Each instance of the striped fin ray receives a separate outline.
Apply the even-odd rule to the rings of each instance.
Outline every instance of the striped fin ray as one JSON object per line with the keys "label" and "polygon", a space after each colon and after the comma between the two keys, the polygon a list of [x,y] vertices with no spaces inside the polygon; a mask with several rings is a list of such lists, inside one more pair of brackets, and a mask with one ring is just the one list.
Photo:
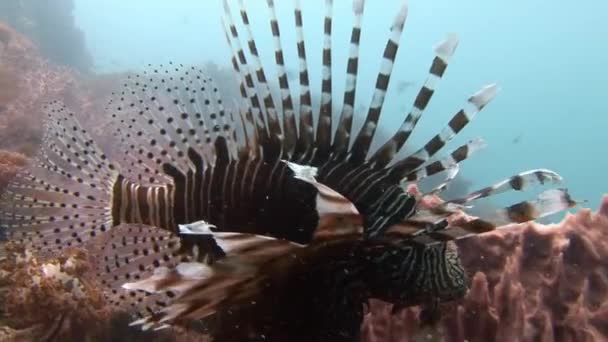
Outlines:
{"label": "striped fin ray", "polygon": [[[245,31],[248,48],[254,64],[256,78],[262,91],[262,100],[266,109],[268,126],[270,138],[274,140],[275,147],[279,150],[271,152],[281,156],[284,142],[284,136],[282,130],[275,103],[269,87],[266,74],[262,65],[256,43],[252,33],[248,14],[244,4],[243,0],[238,0],[240,15]],[[225,1],[225,5],[228,6],[227,1]]]}
{"label": "striped fin ray", "polygon": [[[223,24],[228,45],[231,50],[233,56],[233,66],[236,71],[237,65],[244,83],[244,89],[249,99],[250,106],[253,111],[252,115],[255,117],[256,127],[258,134],[258,139],[264,144],[269,137],[268,124],[268,120],[266,112],[264,111],[254,83],[251,69],[244,51],[241,44],[236,26],[233,22],[227,0],[224,0],[224,14],[222,17]],[[234,60],[239,60],[236,64]]]}
{"label": "striped fin ray", "polygon": [[399,44],[407,16],[408,10],[407,1],[404,1],[399,11],[394,20],[391,30],[391,35],[386,45],[384,52],[380,70],[378,74],[375,89],[367,116],[360,131],[357,136],[351,150],[350,160],[354,163],[363,163],[366,158],[376,130],[390,81],[390,79],[397,53],[399,49]]}
{"label": "striped fin ray", "polygon": [[409,173],[425,163],[458,134],[497,94],[498,88],[494,83],[484,87],[469,98],[465,107],[455,114],[448,124],[440,133],[436,135],[421,148],[413,154],[399,161],[389,168],[389,178],[395,181],[399,181]]}
{"label": "striped fin ray", "polygon": [[285,156],[291,158],[294,152],[296,141],[298,137],[293,102],[285,65],[284,54],[281,42],[281,35],[275,7],[274,0],[267,0],[270,13],[270,24],[273,37],[275,52],[275,59],[278,71],[278,81],[281,93],[282,103],[283,122],[285,139],[284,146],[285,144]]}
{"label": "striped fin ray", "polygon": [[113,226],[110,203],[112,190],[117,174],[114,167],[71,113],[60,102],[54,102],[44,108],[47,118],[46,129],[41,150],[29,169],[20,171],[9,184],[0,202],[0,228],[8,233],[9,237],[26,246],[44,254],[57,252],[69,247],[79,247],[94,237],[109,229]]}
{"label": "striped fin ray", "polygon": [[321,100],[317,125],[317,129],[315,142],[316,152],[316,158],[320,158],[324,161],[330,153],[332,129],[332,54],[331,49],[332,38],[333,0],[325,0],[324,36],[323,40],[322,59],[322,71]]}
{"label": "striped fin ray", "polygon": [[[412,240],[417,243],[429,245],[455,240],[459,240],[486,233],[499,229],[508,229],[514,227],[510,224],[516,224],[530,222],[571,208],[577,205],[565,189],[550,189],[539,194],[533,201],[522,201],[507,207],[499,209],[487,217],[477,218],[470,220],[459,220],[448,224],[447,220],[430,221],[420,229],[412,229],[413,226],[420,226],[421,222],[415,222],[415,216],[403,224],[388,228],[385,234]],[[408,226],[408,221],[415,224]]]}
{"label": "striped fin ray", "polygon": [[447,68],[449,62],[455,51],[458,44],[458,37],[454,34],[450,34],[446,39],[435,47],[435,51],[436,55],[429,70],[429,74],[422,87],[417,95],[412,108],[409,112],[403,123],[393,137],[386,142],[370,159],[373,162],[379,167],[384,167],[390,163],[407,141],[410,136],[431,99],[437,87]]}
{"label": "striped fin ray", "polygon": [[312,102],[306,52],[303,25],[303,18],[301,6],[301,0],[295,0],[295,7],[294,12],[296,31],[296,36],[299,64],[300,102],[299,137],[295,155],[299,157],[305,156],[313,144],[314,138],[314,133],[312,109]]}
{"label": "striped fin ray", "polygon": [[333,152],[337,157],[347,152],[350,142],[356,95],[357,81],[357,77],[359,65],[359,54],[362,23],[365,0],[353,0],[354,21],[351,36],[347,66],[345,90],[343,107],[334,139],[333,148]]}
{"label": "striped fin ray", "polygon": [[526,171],[500,181],[492,185],[473,192],[465,197],[448,201],[447,203],[459,205],[464,205],[475,200],[499,194],[513,190],[518,191],[522,191],[534,185],[538,184],[543,185],[547,183],[559,184],[562,180],[562,177],[553,171],[545,169],[535,169]]}
{"label": "striped fin ray", "polygon": [[403,182],[416,182],[444,171],[457,164],[471,157],[477,151],[485,147],[485,142],[480,138],[470,141],[456,149],[443,158],[421,166],[404,177]]}
{"label": "striped fin ray", "polygon": [[[228,31],[224,23],[224,33],[227,44],[230,50],[232,66],[234,70],[239,76],[239,90],[244,104],[250,103],[250,105],[244,108],[235,102],[234,108],[239,111],[243,128],[243,133],[246,137],[247,149],[253,152],[257,152],[260,143],[266,136],[266,130],[263,115],[259,107],[254,106],[254,104],[259,104],[259,101],[254,101],[254,97],[250,93],[251,90],[247,84],[247,78],[240,65],[239,58],[233,47]],[[253,132],[248,132],[250,128]],[[252,145],[251,143],[255,141]]]}
{"label": "striped fin ray", "polygon": [[445,179],[425,194],[423,195],[429,195],[438,194],[445,190],[448,186],[457,176],[460,170],[458,163],[450,163],[452,164],[443,165],[446,175]]}

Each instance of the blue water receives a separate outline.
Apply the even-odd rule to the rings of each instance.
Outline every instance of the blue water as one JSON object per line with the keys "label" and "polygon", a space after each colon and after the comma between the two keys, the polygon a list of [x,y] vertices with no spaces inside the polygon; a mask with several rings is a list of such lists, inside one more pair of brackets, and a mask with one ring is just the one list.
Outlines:
{"label": "blue water", "polygon": [[[604,148],[608,119],[605,95],[608,72],[605,67],[608,36],[608,1],[582,0],[574,2],[539,0],[486,1],[476,0],[412,0],[407,23],[385,108],[381,132],[388,136],[401,123],[427,73],[433,54],[432,47],[450,32],[459,33],[461,43],[443,81],[413,137],[413,143],[419,146],[440,129],[465,102],[467,97],[486,84],[496,82],[502,89],[500,94],[450,146],[455,147],[471,138],[481,136],[488,142],[487,148],[462,165],[462,174],[478,188],[521,171],[534,168],[550,168],[561,174],[575,199],[589,200],[588,206],[595,208],[608,187],[606,180],[608,164]],[[200,64],[210,61],[228,67],[230,55],[225,43],[220,16],[223,11],[219,0],[166,1],[154,0],[107,0],[103,2],[76,0],[75,19],[83,32],[99,73],[137,69],[148,63],[165,63],[170,60],[187,64]],[[368,106],[393,15],[397,11],[399,0],[366,1],[358,98],[361,105]],[[339,94],[336,103],[341,103],[352,14],[350,0],[336,0],[334,26],[334,91]],[[304,10],[311,83],[320,89],[320,72],[323,4],[322,0],[304,0]],[[292,1],[276,0],[288,69],[298,70],[293,25]],[[265,4],[249,1],[250,15],[263,60],[269,63],[274,61]],[[532,191],[526,195],[496,199],[498,203],[507,204],[518,198],[530,198]],[[415,83],[400,94],[394,85],[400,81]]]}

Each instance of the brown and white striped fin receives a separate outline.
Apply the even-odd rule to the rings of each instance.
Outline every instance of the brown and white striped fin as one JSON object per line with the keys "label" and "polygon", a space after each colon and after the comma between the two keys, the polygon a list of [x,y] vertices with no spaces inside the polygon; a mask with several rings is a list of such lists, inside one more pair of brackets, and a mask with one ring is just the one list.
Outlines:
{"label": "brown and white striped fin", "polygon": [[[177,325],[193,320],[203,319],[213,314],[232,303],[238,303],[247,298],[253,299],[260,288],[260,284],[253,274],[240,272],[232,272],[233,268],[217,263],[210,267],[196,263],[183,263],[172,269],[163,269],[152,276],[142,281],[127,283],[122,286],[131,290],[148,291],[152,294],[170,291],[180,293],[166,308],[149,314],[131,323],[130,326],[141,326],[143,330],[153,329],[158,330],[170,325]],[[222,263],[229,262],[225,259]]]}
{"label": "brown and white striped fin", "polygon": [[318,192],[316,198],[316,210],[319,217],[319,222],[314,232],[313,241],[326,240],[334,239],[343,236],[362,235],[363,231],[363,219],[352,202],[345,197],[329,187],[318,182],[315,178],[317,174],[317,168],[309,166],[296,164],[288,161],[284,161],[294,174],[294,177],[312,185],[316,188]]}
{"label": "brown and white striped fin", "polygon": [[402,182],[416,182],[444,171],[456,164],[456,165],[465,160],[470,158],[477,151],[485,147],[485,143],[482,138],[477,138],[459,147],[443,158],[422,166],[405,176]]}
{"label": "brown and white striped fin", "polygon": [[413,154],[399,161],[389,168],[390,172],[389,178],[398,181],[411,172],[428,161],[433,156],[439,151],[461,131],[498,93],[498,88],[494,83],[484,87],[469,98],[465,107],[455,114],[446,127],[439,133],[432,138],[420,149]]}
{"label": "brown and white striped fin", "polygon": [[442,171],[446,173],[446,176],[443,181],[442,181],[432,189],[425,193],[424,196],[438,194],[444,191],[448,186],[457,176],[460,170],[458,163],[450,163],[452,164],[442,165],[446,168]]}
{"label": "brown and white striped fin", "polygon": [[350,142],[355,105],[356,96],[357,80],[359,64],[359,55],[362,24],[365,2],[365,0],[353,0],[354,21],[350,41],[348,62],[347,63],[345,91],[342,111],[340,117],[333,144],[333,153],[338,156],[347,152],[349,147]]}
{"label": "brown and white striped fin", "polygon": [[447,38],[436,46],[434,50],[436,55],[429,70],[429,74],[422,87],[419,91],[412,107],[404,121],[394,136],[383,145],[370,159],[376,165],[380,167],[384,167],[390,163],[407,141],[410,136],[431,99],[436,89],[438,84],[441,80],[454,53],[458,44],[458,36],[455,34],[450,34]]}
{"label": "brown and white striped fin", "polygon": [[[274,100],[271,93],[266,74],[261,61],[257,47],[257,45],[252,32],[248,14],[244,4],[243,0],[238,0],[240,16],[243,24],[249,52],[252,59],[256,77],[259,86],[262,92],[262,100],[266,109],[268,126],[269,130],[270,138],[274,140],[277,148],[282,149],[284,144],[284,137]],[[226,0],[225,2],[226,6],[228,6]]]}
{"label": "brown and white striped fin", "polygon": [[295,7],[294,12],[296,32],[296,37],[299,65],[300,105],[299,136],[296,152],[299,157],[305,156],[309,152],[313,145],[314,139],[314,126],[312,110],[312,103],[310,87],[310,82],[307,61],[303,24],[303,17],[301,4],[301,0],[295,0]]}
{"label": "brown and white striped fin", "polygon": [[465,197],[448,201],[447,203],[450,203],[460,205],[464,205],[478,199],[496,195],[509,191],[523,191],[531,186],[539,184],[543,185],[546,183],[558,184],[562,181],[562,177],[560,175],[553,171],[545,169],[535,169],[520,173],[489,186],[473,192]]}
{"label": "brown and white striped fin", "polygon": [[[219,260],[210,266],[190,262],[179,264],[173,268],[162,269],[146,279],[135,282],[124,284],[124,289],[145,291],[151,293],[160,293],[169,291],[178,293],[178,295],[167,308],[132,323],[132,325],[142,325],[144,329],[161,326],[166,323],[171,324],[179,323],[187,319],[202,319],[214,313],[219,309],[231,303],[237,303],[245,298],[252,298],[260,289],[261,282],[265,277],[259,273],[262,268],[273,262],[283,260],[304,246],[289,241],[251,234],[216,232],[209,230],[207,232],[226,253],[226,257]],[[202,226],[206,228],[207,224],[203,222]]]}
{"label": "brown and white striped fin", "polygon": [[455,222],[444,229],[429,232],[426,237],[441,242],[463,239],[495,230],[512,228],[512,224],[516,224],[530,222],[574,207],[578,204],[573,200],[565,189],[551,189],[543,192],[535,199],[531,201],[523,201],[507,207],[498,210],[487,217],[483,217],[464,222]]}
{"label": "brown and white striped fin", "polygon": [[386,229],[382,237],[394,243],[405,242],[412,242],[424,245],[431,245],[448,241],[459,240],[501,229],[509,229],[515,224],[530,222],[571,208],[579,204],[573,200],[565,189],[552,189],[542,192],[536,199],[529,201],[523,201],[497,210],[493,213],[483,217],[466,220],[459,219],[448,223],[448,217],[453,214],[457,214],[458,208],[454,210],[443,210],[447,207],[430,208],[430,210],[421,210],[413,216]]}
{"label": "brown and white striped fin", "polygon": [[287,74],[285,66],[284,53],[281,41],[281,35],[275,7],[274,0],[267,0],[270,13],[270,23],[275,51],[275,58],[278,74],[278,80],[282,101],[282,107],[284,134],[285,138],[284,145],[284,155],[289,158],[293,155],[297,138],[297,132],[296,121],[293,102]]}
{"label": "brown and white striped fin", "polygon": [[317,157],[323,160],[329,156],[331,147],[333,105],[332,96],[332,33],[333,11],[333,0],[325,0],[324,34],[323,38],[322,61],[322,71],[321,100],[318,118],[315,144]]}
{"label": "brown and white striped fin", "polygon": [[[240,72],[244,85],[243,89],[249,98],[249,103],[254,116],[259,139],[262,143],[266,142],[269,137],[267,118],[263,109],[253,78],[252,72],[246,56],[241,44],[237,29],[232,18],[229,6],[227,0],[224,0],[224,14],[222,18],[223,24],[228,45],[233,55],[233,68],[238,68]],[[239,61],[235,64],[234,61]]]}
{"label": "brown and white striped fin", "polygon": [[277,239],[272,237],[260,235],[244,233],[226,232],[216,232],[209,230],[206,234],[210,235],[215,242],[223,251],[228,257],[232,258],[237,257],[242,258],[241,262],[245,265],[250,266],[278,257],[286,255],[304,246],[284,239]]}
{"label": "brown and white striped fin", "polygon": [[62,103],[54,102],[43,108],[47,117],[45,123],[46,129],[41,149],[29,168],[21,170],[9,183],[0,201],[0,229],[11,239],[39,253],[53,255],[71,247],[80,247],[93,238],[112,228],[115,223],[112,218],[111,200],[113,187],[118,175],[116,168],[95,143],[86,129],[81,126],[75,116]]}
{"label": "brown and white striped fin", "polygon": [[391,30],[390,37],[385,48],[381,65],[377,78],[375,89],[367,116],[360,131],[357,136],[351,149],[350,161],[356,163],[361,163],[366,159],[376,130],[390,81],[391,75],[398,50],[408,11],[407,1],[403,1],[401,7],[394,20]]}

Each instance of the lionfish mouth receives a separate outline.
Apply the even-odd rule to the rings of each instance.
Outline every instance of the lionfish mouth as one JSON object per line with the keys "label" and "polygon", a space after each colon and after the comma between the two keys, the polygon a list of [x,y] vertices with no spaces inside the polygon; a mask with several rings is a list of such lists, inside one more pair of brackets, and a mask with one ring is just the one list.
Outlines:
{"label": "lionfish mouth", "polygon": [[[267,0],[275,59],[276,82],[268,80],[243,0],[231,5],[225,0],[223,22],[241,97],[228,107],[214,82],[199,69],[171,63],[128,78],[108,106],[115,142],[122,154],[109,159],[68,109],[56,101],[44,109],[49,116],[43,146],[32,168],[17,175],[3,197],[1,226],[13,239],[40,253],[57,254],[70,247],[99,246],[96,270],[110,303],[139,312],[142,318],[134,323],[156,328],[205,317],[258,296],[265,281],[294,265],[284,260],[301,258],[323,264],[323,256],[353,241],[378,241],[401,248],[428,248],[496,229],[504,224],[530,221],[575,206],[565,189],[552,189],[541,193],[538,198],[502,208],[488,218],[479,218],[450,225],[449,219],[455,212],[466,211],[473,201],[512,190],[521,191],[532,185],[561,182],[561,177],[553,171],[540,169],[523,172],[463,197],[426,207],[419,205],[423,196],[440,194],[458,174],[459,165],[485,144],[477,138],[437,158],[440,151],[497,95],[498,86],[491,84],[474,93],[441,131],[411,155],[399,156],[440,83],[459,42],[454,34],[437,44],[429,72],[401,126],[376,151],[370,152],[385,101],[408,10],[405,2],[396,13],[381,60],[374,91],[360,131],[353,133],[364,5],[364,0],[353,0],[354,17],[342,104],[332,89],[332,0],[326,0],[322,54],[322,76],[319,108],[313,107],[301,1],[295,0],[295,29],[299,71],[298,101],[288,76],[274,0]],[[404,186],[441,173],[446,175],[437,187],[421,195],[406,191]],[[333,119],[335,107],[341,107],[337,123]],[[435,260],[439,270],[444,259]]]}

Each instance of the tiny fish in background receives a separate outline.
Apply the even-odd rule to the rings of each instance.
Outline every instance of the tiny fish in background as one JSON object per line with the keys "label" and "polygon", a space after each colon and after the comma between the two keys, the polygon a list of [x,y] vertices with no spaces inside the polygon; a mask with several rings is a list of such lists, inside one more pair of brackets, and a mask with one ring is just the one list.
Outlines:
{"label": "tiny fish in background", "polygon": [[514,138],[513,138],[512,142],[513,144],[517,144],[521,142],[522,139],[524,134],[523,133],[518,135]]}
{"label": "tiny fish in background", "polygon": [[[332,120],[333,103],[338,95],[332,92],[332,39],[333,1],[325,0],[322,66],[321,102],[318,111],[312,106],[303,16],[299,0],[294,8],[299,70],[299,108],[294,107],[292,90],[286,70],[280,31],[273,0],[268,0],[268,25],[272,34],[280,99],[273,97],[243,1],[224,2],[224,24],[234,72],[240,82],[240,104],[229,108],[214,82],[199,69],[171,63],[128,78],[108,106],[108,119],[113,121],[111,133],[123,154],[109,159],[68,109],[58,101],[45,108],[48,118],[43,146],[32,168],[19,174],[2,197],[1,226],[10,238],[43,255],[56,255],[71,247],[89,247],[96,260],[96,275],[110,303],[140,316],[134,323],[148,330],[205,320],[210,334],[218,341],[247,340],[293,341],[356,340],[363,315],[363,306],[369,298],[378,298],[401,307],[421,304],[433,311],[437,303],[462,297],[468,282],[452,241],[495,230],[502,224],[531,221],[575,206],[566,189],[548,189],[534,199],[496,210],[489,219],[452,220],[476,200],[513,190],[522,191],[533,185],[560,182],[562,178],[553,171],[541,169],[523,172],[454,200],[433,202],[425,200],[443,191],[458,174],[459,164],[485,145],[477,138],[436,159],[440,151],[496,96],[499,87],[489,84],[473,94],[440,132],[413,153],[403,157],[398,156],[422,116],[458,45],[458,37],[450,35],[436,46],[429,72],[402,124],[375,152],[369,152],[381,114],[409,7],[404,3],[394,18],[384,52],[375,63],[381,66],[360,132],[352,131],[364,8],[364,0],[353,0],[354,16],[342,107],[337,123]],[[444,173],[444,180],[426,194],[407,190],[406,184]]]}
{"label": "tiny fish in background", "polygon": [[411,81],[398,81],[396,87],[397,93],[400,94],[402,93],[411,87],[415,85],[415,83]]}

